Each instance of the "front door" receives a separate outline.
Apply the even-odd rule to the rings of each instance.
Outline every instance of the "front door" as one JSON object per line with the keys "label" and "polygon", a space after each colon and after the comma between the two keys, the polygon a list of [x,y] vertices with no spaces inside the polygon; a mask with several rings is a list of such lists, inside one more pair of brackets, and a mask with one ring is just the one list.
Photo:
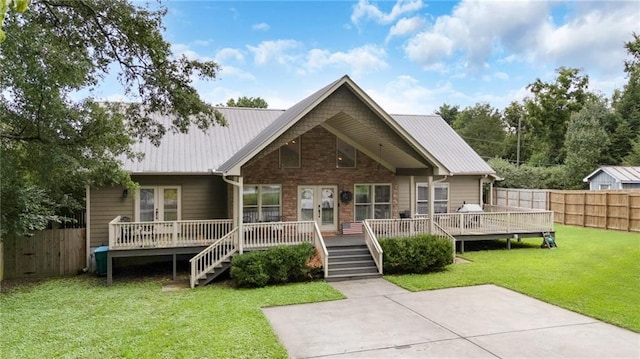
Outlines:
{"label": "front door", "polygon": [[299,200],[298,211],[298,220],[303,221],[307,221],[312,220],[316,221],[321,231],[337,231],[338,214],[337,209],[337,186],[298,186],[298,193]]}

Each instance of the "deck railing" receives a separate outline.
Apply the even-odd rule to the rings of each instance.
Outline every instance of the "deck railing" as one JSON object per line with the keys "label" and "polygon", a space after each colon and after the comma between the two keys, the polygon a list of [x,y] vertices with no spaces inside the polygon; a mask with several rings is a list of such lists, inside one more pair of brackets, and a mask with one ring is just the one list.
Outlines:
{"label": "deck railing", "polygon": [[302,221],[298,222],[275,222],[253,223],[247,223],[243,224],[243,249],[261,249],[281,245],[292,245],[306,242],[314,244],[317,236],[315,229],[315,221]]}
{"label": "deck railing", "polygon": [[403,237],[423,233],[428,233],[429,222],[428,217],[425,216],[418,218],[388,219],[370,219],[366,220],[372,231],[378,238],[389,237]]}
{"label": "deck railing", "polygon": [[314,220],[314,245],[318,252],[321,258],[323,264],[324,278],[328,278],[328,251],[322,235],[320,230],[316,222]]}
{"label": "deck railing", "polygon": [[228,234],[233,228],[232,220],[228,219],[214,220],[159,221],[155,222],[122,222],[119,215],[109,223],[109,246],[110,250],[125,249],[158,248],[189,246],[199,246],[208,245]]}
{"label": "deck railing", "polygon": [[443,229],[453,236],[460,235],[474,235],[508,233],[531,233],[538,232],[553,231],[554,226],[553,219],[553,212],[549,211],[527,211],[525,212],[490,212],[468,213],[459,213],[437,214],[434,217],[437,224]]}
{"label": "deck railing", "polygon": [[454,261],[455,260],[456,254],[456,239],[449,233],[438,224],[438,223],[434,222],[434,227],[433,225],[434,232],[433,234],[439,237],[449,240],[451,243],[453,248],[452,252],[453,256]]}
{"label": "deck railing", "polygon": [[364,239],[367,246],[370,252],[378,270],[379,274],[383,274],[383,251],[369,222],[372,220],[364,220],[363,223],[363,229]]}
{"label": "deck railing", "polygon": [[189,260],[191,269],[190,276],[190,284],[191,288],[194,288],[197,282],[204,277],[222,263],[227,260],[237,251],[238,235],[238,229],[236,228],[212,244],[204,250]]}

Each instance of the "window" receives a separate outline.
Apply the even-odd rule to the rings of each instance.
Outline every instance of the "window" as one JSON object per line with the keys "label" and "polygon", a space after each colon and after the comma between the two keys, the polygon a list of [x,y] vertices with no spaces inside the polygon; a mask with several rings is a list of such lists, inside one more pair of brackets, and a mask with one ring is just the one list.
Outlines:
{"label": "window", "polygon": [[280,168],[300,168],[300,136],[284,144],[280,149]]}
{"label": "window", "polygon": [[337,138],[337,145],[336,162],[338,168],[356,168],[356,149],[352,146],[339,138]]}
{"label": "window", "polygon": [[610,184],[599,184],[599,189],[602,190],[609,190],[610,188]]}
{"label": "window", "polygon": [[280,185],[245,185],[243,188],[243,211],[244,215],[243,222],[257,222],[262,221],[266,222],[281,221],[281,189]]}
{"label": "window", "polygon": [[[434,183],[434,213],[448,213],[448,190],[449,188],[448,183]],[[428,214],[429,189],[427,183],[417,183],[417,197],[416,195],[417,204],[416,208],[417,214]]]}
{"label": "window", "polygon": [[355,187],[355,220],[359,221],[370,218],[381,219],[391,218],[391,185],[385,184],[357,184]]}

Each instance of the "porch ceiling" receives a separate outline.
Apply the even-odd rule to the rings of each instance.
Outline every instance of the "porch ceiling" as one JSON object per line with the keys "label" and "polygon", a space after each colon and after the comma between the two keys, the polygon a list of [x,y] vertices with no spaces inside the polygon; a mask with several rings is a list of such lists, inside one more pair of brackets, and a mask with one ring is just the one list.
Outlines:
{"label": "porch ceiling", "polygon": [[324,122],[323,127],[348,142],[362,152],[366,154],[386,167],[394,171],[399,168],[406,168],[429,169],[434,167],[428,163],[427,159],[421,157],[417,152],[409,153],[402,149],[407,147],[407,143],[389,127],[382,129],[372,124],[362,123],[344,112],[340,112]]}

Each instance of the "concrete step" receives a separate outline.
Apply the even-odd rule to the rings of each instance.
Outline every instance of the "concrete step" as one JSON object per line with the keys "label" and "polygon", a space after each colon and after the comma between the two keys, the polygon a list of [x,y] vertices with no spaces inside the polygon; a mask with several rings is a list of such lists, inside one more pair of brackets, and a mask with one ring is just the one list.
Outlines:
{"label": "concrete step", "polygon": [[331,277],[335,275],[359,275],[374,274],[378,273],[377,267],[374,265],[370,266],[339,268],[333,269],[330,266],[328,275]]}
{"label": "concrete step", "polygon": [[329,270],[340,269],[358,267],[365,267],[374,266],[375,268],[375,262],[370,258],[367,260],[357,260],[337,261],[329,264]]}
{"label": "concrete step", "polygon": [[365,279],[378,278],[379,278],[383,276],[378,273],[374,274],[366,274],[354,275],[348,274],[334,275],[330,275],[324,279],[328,282],[344,281]]}

